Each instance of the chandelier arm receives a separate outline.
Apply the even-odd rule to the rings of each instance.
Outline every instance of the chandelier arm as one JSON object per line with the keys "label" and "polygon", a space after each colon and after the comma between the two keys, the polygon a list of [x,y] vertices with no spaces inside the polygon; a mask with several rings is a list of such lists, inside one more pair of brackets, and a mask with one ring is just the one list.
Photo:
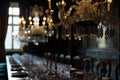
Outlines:
{"label": "chandelier arm", "polygon": [[80,3],[81,5],[81,1],[75,0],[75,3],[79,5]]}
{"label": "chandelier arm", "polygon": [[106,0],[102,2],[104,4],[108,1]]}
{"label": "chandelier arm", "polygon": [[101,4],[99,5],[107,3],[107,0],[106,0],[102,2],[97,2],[92,4],[95,6],[99,6],[97,5]]}
{"label": "chandelier arm", "polygon": [[99,4],[103,4],[107,3],[107,0],[106,0],[102,2],[96,2]]}
{"label": "chandelier arm", "polygon": [[54,25],[56,29],[62,24],[61,22],[59,23],[55,23]]}
{"label": "chandelier arm", "polygon": [[66,13],[65,15],[66,17],[70,16],[72,10],[77,8],[79,6],[75,5],[72,5]]}
{"label": "chandelier arm", "polygon": [[70,16],[68,19],[68,21],[69,25],[73,25],[76,21],[75,19],[74,21],[74,16]]}

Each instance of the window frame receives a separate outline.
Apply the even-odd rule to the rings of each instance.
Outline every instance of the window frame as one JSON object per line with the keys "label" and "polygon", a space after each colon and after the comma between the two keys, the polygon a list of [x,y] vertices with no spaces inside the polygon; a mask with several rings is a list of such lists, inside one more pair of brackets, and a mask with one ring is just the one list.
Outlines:
{"label": "window frame", "polygon": [[[11,38],[11,43],[12,43],[11,48],[8,48],[6,47],[7,46],[7,43],[6,42],[7,40],[5,40],[5,47],[7,52],[10,52],[10,51],[17,51],[17,52],[20,51],[20,43],[19,43],[19,47],[17,48],[14,47],[15,46],[15,42],[14,41],[15,40],[15,37],[14,37],[13,32],[14,32],[14,27],[18,26],[19,29],[19,23],[16,24],[14,24],[13,19],[14,17],[18,17],[19,18],[20,15],[20,7],[19,7],[19,3],[18,2],[10,2],[9,8],[12,8],[12,14],[9,14],[10,12],[8,11],[8,16],[9,16],[8,19],[9,19],[10,16],[12,21],[11,23],[9,23],[9,20],[8,20],[8,28],[9,26],[12,26],[12,33],[11,36],[13,37]],[[13,13],[14,11],[13,11],[14,8],[19,8],[18,12],[19,12],[18,15],[17,15]],[[6,34],[6,39],[7,39],[7,34]],[[19,33],[19,30],[18,30],[18,33]],[[20,35],[18,34],[18,36]],[[8,9],[9,10],[9,9]],[[7,31],[8,32],[8,31]]]}

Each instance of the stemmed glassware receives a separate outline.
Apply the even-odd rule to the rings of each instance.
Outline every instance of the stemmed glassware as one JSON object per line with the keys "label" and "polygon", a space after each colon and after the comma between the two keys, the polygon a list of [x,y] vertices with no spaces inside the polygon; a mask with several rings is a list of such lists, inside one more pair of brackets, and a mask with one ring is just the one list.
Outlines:
{"label": "stemmed glassware", "polygon": [[[29,73],[28,74],[28,76],[23,79],[32,80],[55,80],[53,79],[62,80],[72,80],[72,78],[70,76],[70,71],[71,65],[67,64],[63,64],[63,63],[56,62],[56,60],[47,60],[49,61],[48,63],[45,61],[48,61],[44,58],[40,58],[30,54],[26,54],[18,55],[20,54],[15,54],[11,56],[15,59],[15,61],[21,65],[21,66],[25,68],[25,72]],[[47,64],[48,66],[48,67],[46,66]]]}

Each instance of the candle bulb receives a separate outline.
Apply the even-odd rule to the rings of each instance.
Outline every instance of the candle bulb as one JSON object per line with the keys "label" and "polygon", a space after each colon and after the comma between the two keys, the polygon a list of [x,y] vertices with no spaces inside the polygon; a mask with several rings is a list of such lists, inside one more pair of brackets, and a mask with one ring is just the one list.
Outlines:
{"label": "candle bulb", "polygon": [[112,2],[112,0],[107,0],[107,2],[111,4]]}
{"label": "candle bulb", "polygon": [[51,8],[51,0],[48,0],[48,6],[50,10]]}
{"label": "candle bulb", "polygon": [[24,17],[22,16],[20,21],[20,25],[22,29],[24,29],[26,22],[24,19]]}
{"label": "candle bulb", "polygon": [[42,23],[42,24],[44,27],[46,23],[45,22],[44,20]]}
{"label": "candle bulb", "polygon": [[23,22],[24,26],[26,23],[25,19]]}
{"label": "candle bulb", "polygon": [[43,21],[46,21],[46,17],[43,17]]}
{"label": "candle bulb", "polygon": [[21,20],[22,21],[24,21],[24,17],[22,15]]}
{"label": "candle bulb", "polygon": [[32,19],[31,15],[28,19],[29,19],[30,22]]}
{"label": "candle bulb", "polygon": [[32,25],[32,21],[30,21],[30,25]]}

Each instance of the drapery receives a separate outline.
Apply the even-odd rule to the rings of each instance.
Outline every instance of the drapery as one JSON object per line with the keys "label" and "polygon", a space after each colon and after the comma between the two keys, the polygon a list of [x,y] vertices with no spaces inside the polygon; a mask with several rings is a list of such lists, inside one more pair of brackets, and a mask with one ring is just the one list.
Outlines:
{"label": "drapery", "polygon": [[6,1],[1,1],[0,4],[0,62],[4,62],[5,60],[6,51],[5,48],[5,40],[7,31],[8,21],[8,12],[9,2],[5,0]]}

